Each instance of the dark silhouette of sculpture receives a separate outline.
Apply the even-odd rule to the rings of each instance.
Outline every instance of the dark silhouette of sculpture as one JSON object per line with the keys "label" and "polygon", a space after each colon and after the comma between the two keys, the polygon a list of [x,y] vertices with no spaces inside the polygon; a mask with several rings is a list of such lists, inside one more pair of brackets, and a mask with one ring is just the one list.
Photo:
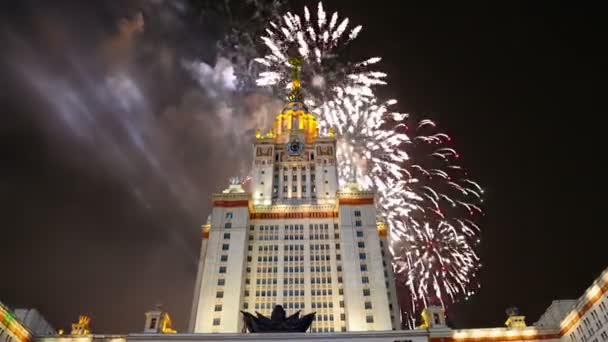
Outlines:
{"label": "dark silhouette of sculpture", "polygon": [[313,321],[315,314],[314,312],[300,317],[300,310],[287,318],[285,311],[281,305],[276,305],[273,309],[270,319],[256,311],[256,316],[244,311],[240,311],[244,316],[243,318],[248,331],[252,333],[293,332],[306,332],[309,328]]}

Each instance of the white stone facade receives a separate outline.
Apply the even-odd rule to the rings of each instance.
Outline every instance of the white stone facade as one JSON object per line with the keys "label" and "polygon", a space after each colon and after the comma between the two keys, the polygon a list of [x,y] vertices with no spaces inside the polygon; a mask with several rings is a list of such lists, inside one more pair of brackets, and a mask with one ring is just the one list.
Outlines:
{"label": "white stone facade", "polygon": [[316,130],[316,118],[297,103],[290,103],[277,118],[274,131],[263,136],[258,134],[253,145],[254,160],[251,175],[251,192],[246,192],[237,185],[213,197],[214,204],[210,222],[205,228],[190,327],[195,333],[241,333],[244,326],[240,310],[270,314],[274,305],[283,305],[289,315],[301,309],[302,313],[317,312],[310,332],[333,332],[391,330],[400,328],[400,318],[392,270],[388,256],[385,228],[378,225],[374,203],[374,193],[363,191],[354,184],[339,190],[336,160],[336,140],[332,135],[320,136]]}

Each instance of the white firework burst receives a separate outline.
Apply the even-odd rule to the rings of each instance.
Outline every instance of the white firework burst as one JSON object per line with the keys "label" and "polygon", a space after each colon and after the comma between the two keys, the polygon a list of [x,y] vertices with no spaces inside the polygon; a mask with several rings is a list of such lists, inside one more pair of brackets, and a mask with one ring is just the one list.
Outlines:
{"label": "white firework burst", "polygon": [[321,104],[327,100],[335,97],[336,89],[341,89],[351,94],[359,95],[365,98],[373,98],[373,93],[371,88],[375,85],[386,84],[384,80],[386,74],[378,71],[368,70],[370,65],[378,63],[382,58],[374,57],[355,63],[341,61],[338,57],[339,50],[357,37],[363,26],[348,28],[349,18],[339,19],[338,13],[334,11],[329,20],[321,2],[318,4],[317,19],[312,18],[309,10],[305,6],[303,18],[298,15],[287,12],[278,23],[272,22],[266,30],[266,35],[261,38],[270,52],[263,57],[254,60],[268,69],[260,73],[256,84],[263,86],[271,86],[279,93],[284,93],[290,86],[290,78],[291,66],[288,59],[296,53],[303,58],[302,81],[305,86],[307,104],[313,106]]}

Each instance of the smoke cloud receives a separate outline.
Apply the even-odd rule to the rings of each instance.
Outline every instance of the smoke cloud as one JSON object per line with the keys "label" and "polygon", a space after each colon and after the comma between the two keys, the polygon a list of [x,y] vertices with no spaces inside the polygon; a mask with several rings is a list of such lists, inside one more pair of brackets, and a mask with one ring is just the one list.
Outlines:
{"label": "smoke cloud", "polygon": [[[6,51],[0,62],[17,96],[7,96],[7,105],[12,113],[2,133],[2,140],[13,141],[16,169],[2,171],[2,186],[13,210],[7,222],[29,227],[15,236],[14,250],[44,248],[50,256],[44,260],[37,252],[24,259],[21,267],[30,270],[32,286],[22,279],[2,285],[3,300],[14,306],[36,306],[38,296],[56,296],[54,304],[40,309],[44,314],[61,318],[51,323],[63,328],[80,313],[92,314],[94,332],[130,332],[140,330],[144,311],[160,301],[173,313],[178,329],[186,328],[200,240],[199,228],[210,211],[210,193],[223,189],[230,176],[247,176],[251,163],[251,144],[256,128],[267,128],[282,104],[261,93],[236,92],[234,70],[229,60],[215,58],[215,37],[209,33],[186,2],[152,0],[123,2],[111,5],[105,2],[63,2],[48,4],[25,2],[16,6],[1,28],[0,36]],[[31,242],[42,226],[57,227],[45,240]],[[22,189],[37,182],[43,185],[35,199]],[[76,257],[96,271],[73,269],[72,262]],[[48,277],[48,290],[36,295],[38,281]],[[28,216],[27,207],[47,207],[42,213]],[[38,165],[35,172],[26,156],[32,156]],[[79,290],[74,289],[74,279],[81,279]]]}

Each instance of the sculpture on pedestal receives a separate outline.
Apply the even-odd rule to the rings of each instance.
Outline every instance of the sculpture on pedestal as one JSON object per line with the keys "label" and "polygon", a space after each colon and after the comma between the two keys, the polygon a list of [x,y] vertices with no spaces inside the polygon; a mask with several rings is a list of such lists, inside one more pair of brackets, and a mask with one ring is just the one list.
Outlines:
{"label": "sculpture on pedestal", "polygon": [[256,311],[256,316],[244,311],[240,311],[244,314],[243,318],[248,331],[252,333],[294,332],[306,332],[314,320],[315,312],[300,317],[300,310],[287,318],[285,311],[281,305],[276,305],[273,310],[270,319]]}

